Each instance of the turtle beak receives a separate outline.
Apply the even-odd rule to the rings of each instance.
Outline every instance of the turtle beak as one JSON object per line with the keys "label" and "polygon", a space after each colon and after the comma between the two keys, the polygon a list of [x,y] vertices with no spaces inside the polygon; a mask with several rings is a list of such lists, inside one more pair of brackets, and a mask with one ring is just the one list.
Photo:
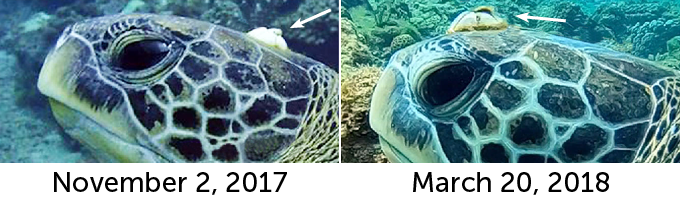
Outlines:
{"label": "turtle beak", "polygon": [[67,69],[67,66],[58,66],[61,65],[71,65],[74,58],[79,58],[82,54],[75,54],[76,51],[81,50],[85,48],[83,44],[78,42],[74,42],[71,38],[61,36],[58,41],[56,45],[48,54],[44,62],[39,75],[38,84],[38,88],[40,92],[47,95],[47,94],[55,91],[49,87],[60,81],[64,80],[58,76],[52,75],[55,73],[66,73],[65,69]]}
{"label": "turtle beak", "polygon": [[40,72],[37,86],[39,91],[50,99],[51,102],[58,102],[66,107],[74,110],[81,111],[88,116],[96,114],[88,106],[88,104],[76,95],[76,82],[78,77],[85,69],[85,61],[93,56],[93,53],[85,42],[73,37],[66,35],[62,35],[55,46],[46,57]]}
{"label": "turtle beak", "polygon": [[93,57],[93,53],[86,43],[76,38],[66,35],[62,35],[58,40],[56,45],[47,56],[44,62],[40,72],[37,86],[40,92],[48,97],[64,103],[68,102],[72,102],[75,97],[72,94],[75,89],[74,82],[78,74],[73,74],[74,71],[81,70],[85,67],[85,61]]}

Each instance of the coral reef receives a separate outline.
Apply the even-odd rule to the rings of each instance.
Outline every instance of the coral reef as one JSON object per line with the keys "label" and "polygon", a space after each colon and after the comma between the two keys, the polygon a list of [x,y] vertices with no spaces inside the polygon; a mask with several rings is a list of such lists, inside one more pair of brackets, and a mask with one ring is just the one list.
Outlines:
{"label": "coral reef", "polygon": [[680,36],[677,36],[666,42],[667,53],[656,55],[655,60],[659,61],[662,64],[669,67],[680,70]]}
{"label": "coral reef", "polygon": [[547,21],[537,21],[537,28],[561,36],[568,36],[574,39],[590,42],[597,42],[601,40],[601,36],[594,30],[595,26],[591,19],[583,12],[580,5],[572,2],[560,2],[550,9],[545,9],[538,13],[541,16],[551,16],[554,18],[569,19],[569,23],[563,23]]}
{"label": "coral reef", "polygon": [[372,54],[384,59],[389,57],[394,51],[390,49],[392,43],[395,37],[405,34],[410,36],[415,39],[421,39],[421,33],[413,26],[409,22],[405,21],[394,21],[384,27],[375,29],[371,31],[371,33],[367,39],[368,42],[376,42],[370,45],[371,49],[377,51]]}
{"label": "coral reef", "polygon": [[640,57],[660,61],[667,66],[669,62],[675,62],[673,57],[666,54],[667,50],[665,45],[667,41],[680,34],[680,15],[676,10],[680,9],[680,5],[678,2],[666,1],[660,2],[639,3],[635,2],[625,2],[603,3],[597,8],[591,18],[594,23],[595,32],[602,36],[604,40],[610,39],[614,40],[615,44],[609,44],[612,49],[633,54]]}
{"label": "coral reef", "polygon": [[380,68],[372,66],[365,66],[373,63],[376,58],[372,56],[367,46],[363,43],[364,37],[358,33],[354,24],[351,20],[343,18],[341,21],[341,74],[341,105],[342,115],[341,122],[342,162],[385,162],[386,160],[380,149],[377,134],[370,129],[367,118],[370,100],[373,88],[379,77],[380,72]]}
{"label": "coral reef", "polygon": [[347,8],[348,18],[356,24],[359,33],[366,36],[366,42],[371,42],[370,46],[373,55],[384,59],[388,57],[397,50],[391,49],[395,37],[406,34],[411,36],[415,41],[439,35],[444,34],[448,26],[451,17],[456,13],[460,12],[465,9],[456,6],[458,3],[454,1],[439,1],[433,0],[419,1],[397,0],[389,0],[385,1],[370,1]]}
{"label": "coral reef", "polygon": [[341,136],[342,162],[387,162],[385,157],[380,148],[377,134],[371,129],[368,120],[368,112],[370,104],[370,99],[374,86],[378,80],[380,75],[380,69],[376,67],[366,66],[355,68],[350,68],[346,67],[342,70],[341,101],[341,109],[342,113],[341,124]]}
{"label": "coral reef", "polygon": [[371,54],[367,46],[362,43],[363,36],[359,36],[356,31],[353,23],[350,20],[342,18],[341,23],[341,34],[343,37],[341,40],[341,68],[343,71],[345,67],[356,67],[362,64],[371,64],[375,59]]}
{"label": "coral reef", "polygon": [[407,34],[401,34],[401,35],[394,37],[391,43],[390,47],[390,51],[393,52],[397,51],[416,42],[414,38],[411,35]]}
{"label": "coral reef", "polygon": [[605,3],[600,5],[596,10],[594,14],[591,18],[598,25],[597,30],[602,36],[619,40],[625,39],[622,36],[626,36],[628,27],[640,23],[642,23],[660,18],[668,9],[657,3],[645,3],[613,2],[611,3]]}
{"label": "coral reef", "polygon": [[[411,16],[409,18],[409,22],[417,27],[419,32],[425,37],[427,38],[444,34],[450,23],[457,14],[467,9],[460,7],[458,2],[454,1],[436,1],[430,0],[428,1],[408,1]],[[415,35],[414,38],[418,39]]]}
{"label": "coral reef", "polygon": [[667,50],[669,51],[669,55],[677,59],[680,59],[680,36],[677,36],[671,39],[672,40],[667,41]]}
{"label": "coral reef", "polygon": [[632,53],[638,56],[645,57],[649,55],[654,55],[666,52],[666,42],[676,35],[680,34],[680,19],[672,20],[666,20],[663,18],[654,20],[643,23],[638,23],[629,29],[630,37],[633,47]]}

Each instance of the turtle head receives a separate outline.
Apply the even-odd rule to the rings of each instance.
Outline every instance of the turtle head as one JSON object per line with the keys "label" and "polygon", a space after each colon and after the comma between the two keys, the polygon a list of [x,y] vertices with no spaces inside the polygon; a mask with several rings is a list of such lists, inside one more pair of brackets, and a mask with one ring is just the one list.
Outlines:
{"label": "turtle head", "polygon": [[439,138],[440,134],[451,136],[450,132],[442,131],[439,125],[453,121],[477,99],[488,82],[493,71],[493,67],[477,55],[467,49],[459,41],[459,35],[446,35],[423,41],[401,50],[394,54],[385,68],[377,84],[372,97],[369,117],[371,127],[379,134],[383,150],[392,162],[445,162],[449,161],[444,153],[442,146],[447,145],[450,138]]}
{"label": "turtle head", "polygon": [[95,18],[76,24],[66,29],[45,61],[39,77],[38,88],[50,101],[54,115],[67,133],[90,148],[106,161],[155,162],[161,161],[180,162],[261,162],[284,161],[331,161],[338,155],[331,152],[308,152],[307,146],[322,150],[337,150],[337,118],[337,88],[337,73],[321,63],[284,49],[275,49],[262,42],[261,36],[254,37],[205,22],[180,17],[145,14],[132,14]]}
{"label": "turtle head", "polygon": [[41,93],[48,97],[53,113],[66,132],[89,148],[97,151],[95,155],[104,161],[145,162],[167,161],[149,141],[148,137],[159,132],[166,126],[167,112],[162,110],[155,102],[164,97],[152,100],[150,94],[154,92],[163,92],[166,88],[149,88],[176,65],[186,50],[183,41],[190,37],[194,31],[208,31],[209,24],[181,18],[163,18],[153,15],[134,14],[103,17],[87,20],[66,28],[54,47],[45,60],[39,76],[38,88]]}

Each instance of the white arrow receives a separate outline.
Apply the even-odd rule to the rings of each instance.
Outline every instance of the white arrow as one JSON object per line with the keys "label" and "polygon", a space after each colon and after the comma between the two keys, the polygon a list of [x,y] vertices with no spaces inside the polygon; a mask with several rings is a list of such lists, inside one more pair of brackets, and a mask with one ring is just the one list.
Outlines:
{"label": "white arrow", "polygon": [[566,19],[559,19],[553,18],[541,17],[529,16],[529,14],[528,12],[526,13],[515,16],[527,22],[529,22],[528,19],[539,20],[547,21],[562,22],[566,22]]}
{"label": "white arrow", "polygon": [[302,21],[301,22],[299,18],[290,28],[304,28],[303,24],[304,24],[315,19],[331,12],[331,9],[328,9],[324,11],[306,19]]}

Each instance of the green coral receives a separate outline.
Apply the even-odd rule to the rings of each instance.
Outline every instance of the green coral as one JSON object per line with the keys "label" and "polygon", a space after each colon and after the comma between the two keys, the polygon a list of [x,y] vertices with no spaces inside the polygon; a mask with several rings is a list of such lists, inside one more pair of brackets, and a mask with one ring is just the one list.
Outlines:
{"label": "green coral", "polygon": [[565,23],[546,21],[537,21],[537,28],[558,35],[570,37],[578,40],[590,42],[597,42],[601,40],[602,36],[595,32],[594,27],[595,27],[594,23],[582,10],[580,5],[572,2],[561,2],[548,9],[541,10],[538,16],[550,16],[554,18],[569,19],[569,23]]}
{"label": "green coral", "polygon": [[368,47],[362,42],[363,36],[359,35],[356,30],[354,24],[348,19],[341,19],[341,34],[343,38],[341,40],[341,68],[353,67],[357,67],[360,65],[364,65],[371,64],[376,60],[371,54]]}
{"label": "green coral", "polygon": [[419,32],[423,34],[423,36],[428,38],[444,34],[450,23],[452,17],[455,17],[455,14],[459,13],[467,9],[454,1],[411,1],[410,6],[413,15],[409,18],[409,22],[417,27]]}
{"label": "green coral", "polygon": [[664,54],[658,55],[655,59],[664,65],[675,69],[680,70],[680,36],[677,36],[667,41],[667,48],[668,52]]}
{"label": "green coral", "polygon": [[408,6],[405,2],[401,2],[396,0],[386,0],[380,2],[377,7],[375,11],[375,20],[378,26],[383,26],[387,24],[391,21],[405,17],[411,16],[411,14]]}
{"label": "green coral", "polygon": [[402,34],[394,38],[393,39],[390,48],[391,52],[393,53],[400,49],[401,49],[415,43],[416,41],[411,35],[407,34]]}
{"label": "green coral", "polygon": [[680,33],[680,20],[667,20],[663,18],[650,21],[643,24],[639,23],[633,26],[628,29],[631,34],[629,38],[633,45],[632,53],[641,57],[646,57],[666,52],[665,43],[676,35]]}
{"label": "green coral", "polygon": [[614,2],[614,3],[602,4],[597,8],[591,18],[597,26],[595,29],[602,36],[614,39],[621,41],[630,34],[628,28],[634,25],[654,20],[665,16],[668,8],[658,3],[640,3]]}
{"label": "green coral", "polygon": [[680,59],[680,36],[677,36],[671,39],[672,40],[667,41],[667,50],[668,50],[670,55],[675,58],[678,59]]}
{"label": "green coral", "polygon": [[368,114],[371,96],[373,92],[373,88],[377,82],[380,76],[380,68],[371,66],[361,66],[357,67],[346,67],[342,69],[341,83],[341,108],[342,112],[341,123],[341,138],[342,162],[388,162],[380,148],[378,136],[370,127],[368,120]]}

